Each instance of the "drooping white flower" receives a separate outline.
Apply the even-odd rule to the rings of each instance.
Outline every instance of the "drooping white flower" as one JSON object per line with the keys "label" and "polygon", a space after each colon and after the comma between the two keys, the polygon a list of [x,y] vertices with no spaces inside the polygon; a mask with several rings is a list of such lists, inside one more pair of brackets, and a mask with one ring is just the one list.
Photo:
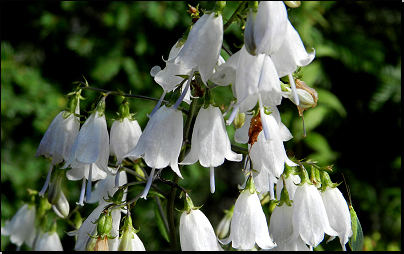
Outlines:
{"label": "drooping white flower", "polygon": [[67,161],[69,157],[71,148],[78,134],[80,125],[79,118],[74,115],[73,112],[78,115],[80,114],[79,99],[77,96],[72,96],[70,100],[72,101],[71,104],[72,109],[68,110],[64,110],[57,115],[53,120],[44,135],[37,150],[36,157],[43,155],[48,158],[52,158],[52,165],[56,165],[64,160]]}
{"label": "drooping white flower", "polygon": [[[80,130],[78,135],[72,147],[71,151],[71,155],[66,163],[63,168],[71,167],[72,168],[77,168],[94,163],[99,169],[109,172],[108,166],[109,152],[109,138],[105,116],[105,114],[96,110],[86,121]],[[100,103],[105,103],[105,101],[101,101]]]}
{"label": "drooping white flower", "polygon": [[351,219],[349,209],[346,201],[342,194],[337,187],[334,188],[327,186],[324,192],[320,192],[328,217],[331,228],[338,232],[338,236],[340,240],[341,245],[345,250],[345,246],[349,239],[352,235],[351,224]]}
{"label": "drooping white flower", "polygon": [[278,50],[282,44],[285,38],[285,32],[287,25],[287,13],[286,8],[283,2],[273,1],[260,1],[257,12],[254,19],[253,15],[248,15],[245,34],[249,37],[244,39],[248,45],[249,53],[253,55],[264,54],[270,55]]}
{"label": "drooping white flower", "polygon": [[221,12],[212,12],[210,13],[205,13],[193,26],[183,47],[175,57],[175,58],[167,60],[188,69],[194,69],[200,72],[202,81],[206,84],[208,80],[211,76],[216,65],[219,57],[223,39],[223,22]]}
{"label": "drooping white flower", "polygon": [[273,249],[276,245],[271,238],[268,231],[267,221],[258,196],[252,183],[253,181],[251,177],[250,177],[246,185],[246,189],[242,191],[236,201],[234,209],[233,216],[231,223],[230,236],[226,239],[220,240],[224,244],[231,242],[233,248],[244,250],[250,250],[255,246],[255,242],[261,249]]}
{"label": "drooping white flower", "polygon": [[123,121],[118,120],[114,121],[111,127],[110,134],[110,154],[117,156],[117,166],[122,162],[120,158],[126,154],[134,149],[140,137],[142,132],[138,122],[135,120],[131,120],[126,117],[121,120]]}
{"label": "drooping white flower", "polygon": [[182,144],[183,138],[183,117],[181,111],[180,111],[173,107],[168,108],[164,105],[156,111],[151,117],[139,139],[138,143],[134,149],[134,150],[123,156],[123,158],[127,157],[133,160],[143,157],[147,165],[153,169],[149,177],[148,182],[144,191],[142,197],[146,198],[149,189],[154,175],[154,170],[164,168],[169,165],[174,172],[180,177],[183,178],[178,167],[178,158]]}
{"label": "drooping white flower", "polygon": [[315,248],[323,239],[325,233],[331,236],[337,236],[338,232],[331,228],[325,207],[319,192],[315,186],[305,182],[296,189],[293,206],[293,218],[292,216],[293,232],[290,241],[295,241],[300,236],[305,243]]}
{"label": "drooping white flower", "polygon": [[36,232],[35,224],[36,214],[36,210],[35,206],[25,204],[16,213],[11,220],[6,220],[5,227],[1,227],[1,235],[10,236],[10,241],[14,244],[16,244],[19,248],[24,242],[28,247],[32,247],[35,238]]}
{"label": "drooping white flower", "polygon": [[36,245],[35,251],[63,251],[63,247],[61,243],[59,235],[58,236],[57,232],[47,232],[43,234]]}
{"label": "drooping white flower", "polygon": [[198,160],[202,166],[211,168],[211,192],[214,193],[214,187],[213,168],[222,165],[225,159],[232,161],[242,161],[242,155],[234,153],[231,149],[231,144],[227,134],[223,117],[219,108],[209,104],[208,108],[202,107],[197,115],[192,136],[191,145],[191,149],[189,153],[180,164],[188,165],[196,163]]}
{"label": "drooping white flower", "polygon": [[252,145],[253,146],[249,145],[250,152],[250,156],[254,166],[254,169],[261,173],[268,173],[278,178],[282,173],[284,169],[284,165],[286,162],[289,166],[293,166],[297,165],[294,163],[287,157],[283,143],[285,135],[283,135],[275,118],[271,113],[271,115],[261,114],[261,116],[264,115],[264,121],[261,117],[261,122],[266,121],[266,125],[268,126],[269,135],[270,139],[265,140],[263,130],[258,136],[257,142]]}

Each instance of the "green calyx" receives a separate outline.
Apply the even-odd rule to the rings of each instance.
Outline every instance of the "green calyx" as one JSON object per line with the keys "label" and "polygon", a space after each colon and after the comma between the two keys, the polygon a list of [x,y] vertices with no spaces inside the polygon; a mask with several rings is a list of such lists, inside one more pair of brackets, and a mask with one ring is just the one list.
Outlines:
{"label": "green calyx", "polygon": [[63,118],[66,119],[72,114],[75,114],[76,110],[76,109],[79,105],[79,101],[82,100],[86,99],[85,98],[81,96],[81,89],[78,90],[69,94],[69,99],[66,107],[63,114]]}
{"label": "green calyx", "polygon": [[282,176],[283,183],[283,187],[281,193],[281,195],[279,203],[276,205],[281,206],[284,204],[284,203],[289,206],[291,206],[293,201],[292,202],[289,198],[289,194],[287,190],[285,182],[285,178]]}
{"label": "green calyx", "polygon": [[209,108],[210,104],[211,105],[215,106],[215,103],[213,99],[212,93],[210,89],[206,89],[205,95],[204,106],[203,106],[205,109]]}
{"label": "green calyx", "polygon": [[191,211],[192,210],[197,210],[201,208],[203,206],[195,207],[191,199],[188,195],[187,193],[185,196],[184,205],[184,209],[182,210],[175,209],[180,212],[186,212],[188,215]]}
{"label": "green calyx", "polygon": [[216,1],[212,11],[215,12],[215,13],[217,17],[220,13],[221,15],[226,5],[226,1]]}
{"label": "green calyx", "polygon": [[102,238],[108,237],[108,239],[111,239],[116,238],[111,236],[112,224],[113,221],[111,216],[110,212],[106,211],[103,211],[100,216],[94,223],[94,224],[97,223],[97,234],[94,236],[93,236],[89,234],[90,237],[94,238],[98,238],[99,236]]}
{"label": "green calyx", "polygon": [[319,172],[322,185],[320,189],[322,192],[326,190],[327,187],[334,188],[335,188],[342,183],[334,183],[332,182],[328,173],[324,171],[321,171]]}
{"label": "green calyx", "polygon": [[247,181],[245,188],[242,192],[246,191],[247,190],[251,193],[249,194],[254,194],[256,191],[255,184],[252,176],[251,173]]}

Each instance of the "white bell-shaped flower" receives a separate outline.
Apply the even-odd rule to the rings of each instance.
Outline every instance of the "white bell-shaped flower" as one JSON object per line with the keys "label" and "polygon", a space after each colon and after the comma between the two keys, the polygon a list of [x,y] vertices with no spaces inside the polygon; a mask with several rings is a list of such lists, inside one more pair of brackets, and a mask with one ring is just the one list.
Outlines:
{"label": "white bell-shaped flower", "polygon": [[[86,203],[91,203],[102,202],[110,196],[112,197],[118,189],[118,187],[123,185],[127,183],[127,175],[125,171],[121,171],[116,174],[118,175],[119,173],[119,177],[118,186],[116,186],[115,181],[116,176],[108,174],[105,179],[102,179],[95,184],[95,189],[92,193],[91,199]],[[126,200],[126,193],[124,193],[123,196],[122,200]]]}
{"label": "white bell-shaped flower", "polygon": [[110,154],[117,156],[117,166],[122,162],[120,158],[126,154],[134,149],[142,133],[139,123],[135,120],[131,120],[127,117],[123,118],[124,119],[114,121],[111,127],[110,134]]}
{"label": "white bell-shaped flower", "polygon": [[1,235],[10,236],[10,241],[19,247],[24,243],[29,247],[32,247],[35,238],[36,232],[35,224],[36,216],[36,207],[28,204],[24,204],[16,213],[11,220],[7,220],[4,227],[1,227]]}
{"label": "white bell-shaped flower", "polygon": [[334,188],[327,186],[324,192],[320,192],[328,217],[331,228],[338,232],[338,236],[340,240],[341,245],[345,250],[345,246],[349,239],[352,235],[351,224],[351,219],[349,209],[346,201],[342,194],[337,187]]}
{"label": "white bell-shaped flower", "polygon": [[250,177],[247,182],[246,187],[240,194],[236,201],[232,218],[231,223],[230,236],[227,238],[220,241],[224,244],[231,242],[233,248],[244,250],[250,250],[255,246],[255,242],[262,249],[273,249],[276,245],[271,238],[269,234],[266,218],[261,205],[260,200],[254,186],[252,178]]}
{"label": "white bell-shaped flower", "polygon": [[[198,160],[202,166],[211,168],[211,180],[213,179],[213,168],[222,165],[225,159],[232,161],[242,161],[242,155],[234,153],[231,149],[231,145],[225,126],[224,120],[221,112],[219,108],[212,105],[210,105],[206,108],[202,107],[197,115],[192,135],[191,145],[191,149],[189,153],[180,164],[188,165],[196,163]],[[214,190],[214,182],[211,181],[211,191],[213,194]]]}
{"label": "white bell-shaped flower", "polygon": [[218,241],[213,228],[207,217],[204,214],[204,213],[197,208],[193,207],[192,201],[191,201],[187,194],[186,196],[187,202],[190,202],[189,207],[182,214],[180,218],[180,235],[181,251],[223,251]]}
{"label": "white bell-shaped flower", "polygon": [[338,232],[331,228],[325,207],[323,201],[319,192],[315,186],[307,183],[308,182],[303,182],[297,189],[294,197],[292,222],[294,231],[291,237],[290,241],[295,241],[300,236],[306,244],[315,247],[323,240],[325,233],[331,236],[337,236]]}
{"label": "white bell-shaped flower", "polygon": [[45,232],[38,241],[37,245],[36,243],[35,251],[63,251],[63,246],[62,246],[60,238],[57,232]]}
{"label": "white bell-shaped flower", "polygon": [[193,26],[183,47],[175,58],[167,60],[188,69],[194,69],[200,72],[202,81],[206,84],[208,80],[211,76],[219,58],[221,48],[223,39],[223,20],[220,12],[213,12],[209,13],[205,13]]}
{"label": "white bell-shaped flower", "polygon": [[122,234],[120,239],[119,237],[119,244],[118,251],[145,251],[145,248],[137,233],[140,230],[136,230],[133,228],[131,216],[129,215],[124,218],[124,224],[122,227]]}
{"label": "white bell-shaped flower", "polygon": [[152,168],[147,184],[143,193],[142,198],[146,198],[148,192],[151,185],[155,169],[162,169],[169,165],[174,172],[180,177],[183,178],[178,167],[178,157],[181,149],[183,138],[183,117],[181,111],[180,111],[173,107],[168,108],[164,105],[156,111],[151,117],[139,139],[138,143],[134,149],[123,157],[123,158],[127,157],[133,160],[143,157],[147,165]]}
{"label": "white bell-shaped flower", "polygon": [[109,152],[109,138],[105,116],[105,115],[99,112],[100,111],[95,111],[86,121],[82,127],[72,147],[71,151],[71,155],[66,163],[63,168],[71,167],[72,168],[77,168],[94,163],[95,163],[97,167],[106,172],[109,172],[108,166]]}
{"label": "white bell-shaped flower", "polygon": [[298,66],[306,66],[312,62],[315,57],[315,51],[308,53],[307,52],[299,35],[288,19],[286,30],[286,35],[282,45],[278,50],[270,55],[276,68],[279,77],[282,77],[292,73],[296,70]]}
{"label": "white bell-shaped flower", "polygon": [[[250,54],[255,55],[266,53],[270,55],[278,50],[282,44],[285,37],[285,32],[287,24],[287,13],[286,8],[283,2],[275,1],[261,1],[259,4],[255,19],[250,14],[248,17],[245,34],[250,38],[245,39],[248,43]],[[249,19],[254,19],[253,21]]]}
{"label": "white bell-shaped flower", "polygon": [[80,127],[79,118],[74,115],[73,112],[78,115],[80,112],[79,102],[79,98],[75,95],[70,98],[71,102],[69,104],[75,109],[69,109],[73,111],[64,110],[57,115],[53,120],[44,135],[37,150],[36,157],[43,155],[48,158],[52,158],[52,165],[56,165],[64,160],[67,161],[69,157],[72,146],[78,134]]}
{"label": "white bell-shaped flower", "polygon": [[261,174],[266,172],[278,178],[282,173],[284,169],[284,163],[286,163],[290,166],[295,166],[296,164],[291,161],[287,156],[283,143],[283,139],[285,135],[281,134],[278,123],[273,115],[260,114],[263,115],[267,125],[269,133],[269,139],[265,141],[263,130],[258,136],[257,142],[252,145],[253,146],[249,145],[250,152],[250,156],[254,166],[254,169],[261,173]]}
{"label": "white bell-shaped flower", "polygon": [[[154,80],[163,88],[166,93],[173,91],[177,85],[179,85],[183,80],[183,78],[177,75],[189,75],[192,68],[186,68],[182,65],[173,63],[166,60],[166,67],[160,71],[154,76]],[[172,59],[176,57],[184,45],[179,46],[179,41],[171,48],[168,59]]]}

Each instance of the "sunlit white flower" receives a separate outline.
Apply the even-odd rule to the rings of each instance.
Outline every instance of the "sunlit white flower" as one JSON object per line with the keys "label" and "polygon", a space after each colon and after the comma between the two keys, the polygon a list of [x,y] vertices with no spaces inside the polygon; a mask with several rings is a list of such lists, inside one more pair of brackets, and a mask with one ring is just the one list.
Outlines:
{"label": "sunlit white flower", "polygon": [[5,222],[5,227],[1,227],[1,235],[10,236],[10,241],[14,244],[16,244],[19,248],[24,242],[28,247],[32,247],[35,238],[36,232],[35,223],[36,215],[36,211],[35,206],[25,204],[19,209],[12,219]]}
{"label": "sunlit white flower", "polygon": [[315,248],[323,239],[325,233],[331,236],[337,236],[338,234],[335,230],[331,228],[325,207],[319,192],[315,186],[305,182],[297,188],[294,198],[293,207],[292,226],[293,224],[293,233],[290,241],[295,241],[300,236],[305,243]]}
{"label": "sunlit white flower", "polygon": [[257,12],[254,19],[253,15],[248,15],[245,31],[245,40],[250,54],[255,55],[262,54],[264,53],[270,55],[275,52],[278,51],[285,38],[285,32],[287,25],[287,13],[286,8],[283,2],[273,1],[260,1]]}
{"label": "sunlit white flower", "polygon": [[338,232],[338,236],[340,240],[341,245],[345,250],[345,245],[348,241],[349,237],[353,236],[352,235],[351,224],[351,219],[349,209],[346,201],[342,194],[337,187],[334,188],[327,186],[324,192],[320,192],[328,217],[331,228]]}
{"label": "sunlit white flower", "polygon": [[212,226],[208,219],[203,212],[198,209],[195,210],[191,209],[188,214],[186,210],[182,214],[180,218],[180,239],[181,247],[182,251],[214,251],[223,250],[218,242],[217,238],[215,234]]}
{"label": "sunlit white flower", "polygon": [[127,116],[121,120],[117,120],[112,124],[110,132],[110,154],[116,156],[118,161],[116,162],[118,166],[121,162],[120,158],[126,154],[134,149],[139,139],[142,132],[138,122],[135,120],[130,120]]}
{"label": "sunlit white flower", "polygon": [[244,190],[240,194],[236,201],[234,209],[233,216],[231,223],[230,236],[226,239],[220,240],[224,244],[231,242],[233,248],[244,250],[250,250],[255,246],[255,242],[261,249],[273,249],[276,245],[272,240],[269,234],[266,218],[261,205],[260,200],[255,189],[251,183],[252,179],[250,177]]}
{"label": "sunlit white flower", "polygon": [[264,121],[261,117],[261,122],[266,121],[266,125],[268,126],[269,135],[269,139],[265,141],[264,132],[259,133],[258,137],[257,142],[252,145],[253,146],[249,145],[250,152],[250,156],[254,166],[254,169],[261,173],[268,173],[278,178],[282,173],[284,169],[284,164],[286,163],[290,166],[295,166],[296,164],[291,161],[287,156],[283,143],[284,139],[287,135],[284,134],[283,135],[275,118],[272,114],[270,115],[263,114],[264,116]]}
{"label": "sunlit white flower", "polygon": [[57,232],[47,232],[43,234],[36,245],[35,251],[63,251],[63,247],[61,243],[59,235],[58,236]]}
{"label": "sunlit white flower", "polygon": [[189,153],[180,164],[190,165],[196,163],[198,160],[202,166],[211,168],[211,192],[213,193],[215,188],[214,185],[214,175],[213,168],[222,165],[225,159],[232,161],[242,161],[242,155],[234,153],[231,149],[231,145],[225,126],[224,120],[221,112],[219,108],[209,104],[208,108],[202,107],[197,115],[192,135],[191,145],[191,149]]}
{"label": "sunlit white flower", "polygon": [[223,37],[223,20],[220,12],[213,12],[209,13],[205,13],[193,26],[183,47],[174,59],[167,60],[188,69],[194,69],[200,72],[202,81],[206,84],[208,80],[211,76],[219,58]]}
{"label": "sunlit white flower", "polygon": [[146,198],[149,189],[153,178],[155,169],[160,169],[170,165],[171,169],[180,177],[183,178],[178,167],[178,158],[182,144],[183,138],[183,117],[181,111],[171,107],[168,108],[164,105],[156,111],[147,124],[134,150],[123,156],[123,158],[128,157],[133,160],[143,157],[147,165],[152,168],[146,187],[141,197]]}

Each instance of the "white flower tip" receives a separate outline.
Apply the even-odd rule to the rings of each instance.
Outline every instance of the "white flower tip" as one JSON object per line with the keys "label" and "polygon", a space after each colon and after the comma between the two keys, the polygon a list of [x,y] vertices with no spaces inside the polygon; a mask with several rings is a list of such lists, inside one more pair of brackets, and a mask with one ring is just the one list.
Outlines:
{"label": "white flower tip", "polygon": [[155,77],[157,73],[161,71],[161,67],[159,66],[154,66],[150,71],[150,75],[153,77]]}

